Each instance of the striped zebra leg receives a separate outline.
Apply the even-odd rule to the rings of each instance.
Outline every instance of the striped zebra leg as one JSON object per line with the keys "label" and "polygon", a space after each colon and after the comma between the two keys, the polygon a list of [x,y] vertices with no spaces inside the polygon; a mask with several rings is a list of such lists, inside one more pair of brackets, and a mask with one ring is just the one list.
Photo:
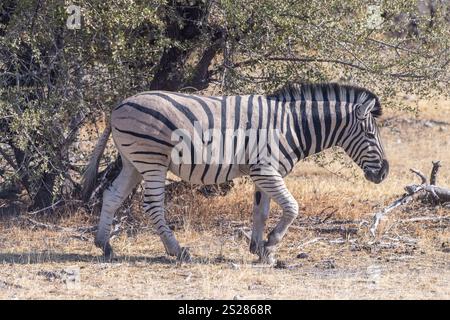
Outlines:
{"label": "striped zebra leg", "polygon": [[263,237],[266,221],[268,217],[269,213],[270,203],[270,198],[262,190],[255,186],[254,200],[253,213],[253,225],[250,246],[250,252],[256,254],[262,249],[264,249],[264,244]]}
{"label": "striped zebra leg", "polygon": [[144,197],[143,208],[145,213],[148,214],[154,228],[160,237],[168,255],[176,256],[178,260],[185,261],[190,261],[191,259],[188,249],[181,247],[175,237],[173,232],[168,225],[165,218],[164,200],[165,192],[165,181],[168,168],[158,165],[151,166],[147,166],[144,175],[143,173],[144,183]]}
{"label": "striped zebra leg", "polygon": [[105,257],[109,259],[113,257],[113,252],[109,242],[111,227],[114,215],[117,210],[136,185],[141,181],[141,177],[137,170],[133,166],[125,157],[122,157],[122,169],[120,173],[110,186],[103,192],[103,202],[98,229],[95,240],[95,245],[103,250]]}
{"label": "striped zebra leg", "polygon": [[264,244],[264,248],[259,250],[258,254],[263,262],[272,263],[274,262],[274,254],[276,245],[281,241],[291,224],[298,215],[298,204],[287,188],[282,177],[274,168],[268,166],[263,168],[253,167],[250,172],[250,176],[258,188],[263,191],[281,207],[283,211],[282,217],[273,230],[269,233],[267,242]]}

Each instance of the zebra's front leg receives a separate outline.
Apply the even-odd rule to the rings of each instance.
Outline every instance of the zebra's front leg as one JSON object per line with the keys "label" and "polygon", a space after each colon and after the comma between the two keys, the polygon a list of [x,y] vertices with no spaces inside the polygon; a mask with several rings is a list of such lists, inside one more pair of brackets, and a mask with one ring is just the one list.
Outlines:
{"label": "zebra's front leg", "polygon": [[[250,173],[250,175],[258,188],[262,190],[282,208],[283,212],[282,216],[273,230],[269,233],[267,242],[264,245],[264,250],[261,250],[260,256],[261,260],[273,263],[276,246],[282,239],[285,235],[289,227],[297,216],[298,214],[298,204],[287,188],[281,175],[274,169],[270,167],[267,167],[262,170],[257,168]],[[262,175],[261,172],[265,172]]]}
{"label": "zebra's front leg", "polygon": [[167,167],[155,165],[151,168],[145,170],[149,173],[144,174],[144,199],[143,208],[145,213],[148,214],[156,232],[157,232],[161,239],[165,248],[167,254],[171,256],[176,256],[179,261],[191,261],[191,257],[188,249],[180,246],[173,232],[168,225],[165,218],[164,200],[165,192],[165,182],[167,171]]}
{"label": "zebra's front leg", "polygon": [[269,214],[270,202],[270,198],[262,190],[255,186],[254,200],[253,209],[253,213],[252,217],[253,223],[251,238],[250,247],[250,252],[261,256],[261,250],[264,250],[264,242],[263,238],[266,222]]}
{"label": "zebra's front leg", "polygon": [[95,239],[95,245],[103,250],[105,258],[110,259],[113,257],[113,251],[109,242],[111,227],[115,213],[132,190],[141,180],[141,176],[128,160],[122,156],[122,169],[120,173],[110,186],[103,192],[103,201],[100,219],[97,232]]}

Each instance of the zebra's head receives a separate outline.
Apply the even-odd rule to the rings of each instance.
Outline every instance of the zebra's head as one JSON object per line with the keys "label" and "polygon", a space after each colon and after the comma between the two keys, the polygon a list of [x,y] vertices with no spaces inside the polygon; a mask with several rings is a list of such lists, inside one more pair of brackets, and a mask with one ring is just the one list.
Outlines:
{"label": "zebra's head", "polygon": [[389,164],[386,158],[379,131],[376,120],[382,113],[381,106],[377,97],[373,94],[362,93],[359,97],[354,107],[352,114],[353,124],[346,139],[348,143],[343,144],[345,151],[364,172],[366,179],[377,184],[383,181],[387,176],[389,172]]}

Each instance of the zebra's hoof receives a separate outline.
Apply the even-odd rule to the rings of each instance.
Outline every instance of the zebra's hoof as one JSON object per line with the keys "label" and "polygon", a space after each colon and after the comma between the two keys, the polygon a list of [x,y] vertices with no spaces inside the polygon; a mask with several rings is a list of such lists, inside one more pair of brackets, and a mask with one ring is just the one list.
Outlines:
{"label": "zebra's hoof", "polygon": [[110,244],[108,242],[107,245],[104,247],[103,252],[105,260],[110,261],[112,261],[114,258],[114,253],[112,248]]}
{"label": "zebra's hoof", "polygon": [[103,258],[104,256],[105,260],[110,261],[114,258],[114,253],[112,248],[109,242],[104,243],[98,242],[100,241],[95,241],[95,245],[103,251]]}
{"label": "zebra's hoof", "polygon": [[265,264],[272,266],[273,266],[276,264],[276,260],[274,254],[274,248],[272,247],[268,247],[265,242],[265,244],[261,246],[260,246],[258,254],[259,256],[259,262]]}
{"label": "zebra's hoof", "polygon": [[252,239],[250,243],[250,245],[249,249],[251,253],[256,254],[257,254],[258,248],[256,241],[255,241]]}
{"label": "zebra's hoof", "polygon": [[263,241],[258,243],[254,240],[251,240],[250,244],[250,248],[249,248],[251,253],[260,255],[259,254],[264,248],[265,242]]}
{"label": "zebra's hoof", "polygon": [[192,258],[190,254],[189,249],[185,247],[181,247],[181,249],[179,253],[177,255],[177,261],[180,262],[188,263],[192,262]]}
{"label": "zebra's hoof", "polygon": [[275,266],[277,261],[276,260],[273,254],[269,254],[267,255],[263,255],[259,256],[259,263],[264,264],[271,266]]}

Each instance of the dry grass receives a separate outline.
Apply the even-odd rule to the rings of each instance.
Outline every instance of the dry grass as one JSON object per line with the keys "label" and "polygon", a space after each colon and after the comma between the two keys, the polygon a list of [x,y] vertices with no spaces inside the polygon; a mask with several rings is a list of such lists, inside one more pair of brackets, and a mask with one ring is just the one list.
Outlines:
{"label": "dry grass", "polygon": [[[441,160],[443,165],[438,180],[438,184],[450,186],[450,125],[432,123],[425,120],[450,122],[450,103],[444,101],[432,102],[420,101],[418,114],[387,111],[384,117],[382,132],[391,166],[389,179],[380,185],[369,184],[355,168],[341,168],[342,164],[334,163],[322,168],[310,161],[303,161],[285,181],[301,204],[301,217],[297,220],[280,247],[279,258],[283,263],[277,268],[266,268],[254,263],[255,257],[249,253],[247,241],[236,231],[249,227],[253,186],[244,179],[237,182],[235,187],[227,196],[208,199],[194,193],[188,193],[171,201],[168,214],[180,242],[190,247],[195,259],[194,263],[179,265],[172,259],[165,256],[163,246],[140,212],[137,198],[130,214],[126,215],[127,227],[112,242],[118,257],[114,263],[105,263],[92,242],[92,233],[82,237],[70,231],[54,231],[40,228],[30,229],[30,225],[22,219],[2,220],[0,237],[0,299],[28,298],[63,299],[89,298],[179,298],[310,299],[320,298],[361,299],[450,298],[450,234],[448,221],[428,222],[404,222],[409,218],[419,216],[449,216],[450,209],[441,207],[424,207],[415,203],[395,212],[381,224],[379,240],[373,245],[364,221],[369,221],[372,213],[403,193],[403,187],[417,179],[408,171],[411,166],[428,173],[432,160]],[[49,222],[65,226],[93,225],[98,218],[79,212]],[[282,212],[273,204],[269,226],[273,226]],[[80,282],[70,280],[70,270],[79,268]],[[326,232],[322,229],[342,225],[344,232]],[[305,253],[307,258],[297,258],[298,253]]]}

